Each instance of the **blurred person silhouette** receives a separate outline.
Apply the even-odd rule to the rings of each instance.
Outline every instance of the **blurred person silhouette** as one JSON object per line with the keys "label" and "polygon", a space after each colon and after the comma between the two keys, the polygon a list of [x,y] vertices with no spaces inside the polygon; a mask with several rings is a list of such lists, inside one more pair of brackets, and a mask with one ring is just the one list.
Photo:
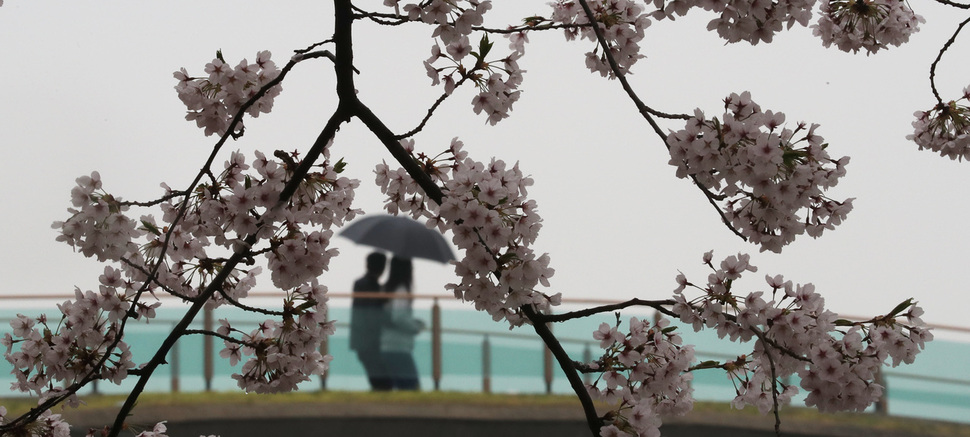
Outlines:
{"label": "blurred person silhouette", "polygon": [[[381,353],[395,389],[404,390],[419,390],[419,380],[417,368],[413,356],[415,337],[425,326],[424,322],[413,317],[412,308],[412,299],[399,297],[390,299],[385,308],[386,316],[380,339]],[[383,291],[391,293],[411,293],[413,266],[410,258],[393,257],[390,262],[390,267],[387,280],[383,286]]]}
{"label": "blurred person silhouette", "polygon": [[[355,296],[352,299],[350,338],[350,349],[356,351],[359,360],[365,369],[371,389],[375,391],[387,391],[393,389],[393,383],[381,353],[381,332],[385,322],[386,315],[385,308],[388,299],[380,298],[367,298]],[[373,252],[366,257],[366,272],[364,276],[354,282],[353,292],[377,292],[381,291],[379,279],[385,269],[387,258],[383,253]]]}

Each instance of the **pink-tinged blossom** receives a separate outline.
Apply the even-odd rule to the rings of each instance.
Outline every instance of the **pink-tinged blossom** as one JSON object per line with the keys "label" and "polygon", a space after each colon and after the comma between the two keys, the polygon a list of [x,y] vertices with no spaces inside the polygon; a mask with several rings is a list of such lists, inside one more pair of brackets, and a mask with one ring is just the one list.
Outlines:
{"label": "pink-tinged blossom", "polygon": [[774,396],[780,404],[787,403],[798,390],[795,386],[784,384],[785,378],[797,374],[800,378],[800,387],[807,392],[806,404],[824,411],[862,411],[882,394],[882,387],[875,382],[876,373],[888,358],[892,366],[912,362],[925,345],[924,338],[931,340],[932,336],[927,329],[912,321],[906,314],[921,314],[922,310],[912,301],[907,301],[901,311],[864,322],[840,321],[837,315],[824,308],[824,301],[811,283],[793,285],[781,276],[766,276],[767,283],[772,286],[771,301],[766,301],[767,293],[759,291],[744,294],[737,292],[740,276],[731,272],[737,270],[739,256],[726,259],[709,277],[707,286],[697,288],[701,295],[689,300],[683,293],[677,295],[672,310],[682,322],[692,324],[696,331],[706,328],[717,329],[719,336],[728,337],[733,341],[754,342],[752,352],[722,365],[734,382],[738,394],[731,404],[738,409],[750,404],[764,413],[774,408]]}
{"label": "pink-tinged blossom", "polygon": [[[48,325],[46,317],[16,319],[13,336],[3,337],[6,359],[14,365],[15,389],[46,397],[92,372],[105,381],[120,383],[134,366],[128,345],[118,339],[121,324],[126,316],[147,321],[154,318],[159,302],[145,301],[150,294],[137,294],[134,290],[170,292],[184,298],[197,297],[222,267],[224,261],[208,257],[206,248],[213,245],[224,251],[250,250],[267,256],[275,285],[289,292],[282,311],[287,323],[268,321],[247,335],[225,323],[218,331],[223,336],[238,336],[220,353],[234,363],[243,361],[244,371],[234,376],[245,390],[263,392],[288,391],[311,375],[323,372],[332,358],[319,354],[319,344],[335,330],[332,322],[326,320],[326,289],[314,281],[337,252],[330,247],[331,226],[352,219],[359,211],[351,207],[357,182],[340,176],[332,163],[325,160],[304,176],[290,203],[277,208],[280,191],[294,170],[295,154],[277,160],[259,153],[250,166],[242,154],[235,151],[224,165],[224,172],[192,192],[178,194],[163,184],[167,198],[159,204],[161,221],[145,214],[136,222],[125,215],[131,205],[104,191],[99,174],[79,178],[72,194],[73,217],[54,226],[62,229],[61,239],[103,259],[124,260],[118,267],[107,266],[101,276],[99,292],[75,290],[75,298],[57,306],[62,314],[57,325]],[[213,307],[246,297],[262,269],[257,267],[231,272],[207,306]],[[272,63],[261,55],[254,64],[240,63],[235,78],[224,78],[225,83],[248,78]],[[242,242],[247,236],[259,233],[264,237],[265,248],[246,248]],[[156,262],[161,262],[154,280],[147,284],[147,273]],[[224,73],[222,64],[214,63],[210,68],[213,78]],[[93,366],[104,358],[104,364],[96,370]]]}
{"label": "pink-tinged blossom", "polygon": [[[195,121],[198,127],[204,129],[205,135],[224,134],[233,118],[245,102],[255,95],[258,90],[276,78],[280,71],[271,59],[268,51],[257,52],[256,63],[250,64],[244,59],[234,68],[224,62],[221,53],[204,67],[208,76],[204,78],[191,77],[183,67],[173,75],[179,81],[175,88],[179,97],[188,110],[186,120]],[[268,90],[260,99],[247,110],[248,114],[254,118],[271,111],[275,97],[279,95],[282,89],[280,84]],[[241,119],[231,134],[240,135],[244,129]]]}
{"label": "pink-tinged blossom", "polygon": [[[689,411],[693,403],[691,384],[692,376],[688,369],[694,359],[693,350],[690,346],[682,346],[682,339],[664,318],[654,324],[634,318],[630,318],[627,333],[604,323],[593,335],[605,350],[604,355],[586,366],[602,373],[597,382],[587,387],[594,399],[613,404],[611,412],[606,415],[613,418],[607,424],[620,432],[642,436],[659,436],[660,415],[682,415]],[[605,387],[600,388],[601,381]]]}
{"label": "pink-tinged blossom", "polygon": [[535,203],[526,197],[527,187],[532,186],[532,179],[524,175],[517,164],[510,166],[500,160],[493,159],[488,165],[468,158],[460,141],[454,139],[448,150],[434,158],[421,158],[423,165],[439,183],[444,185],[447,195],[439,205],[424,197],[423,192],[403,169],[392,170],[384,163],[375,168],[376,181],[386,196],[385,209],[392,213],[403,213],[427,219],[430,225],[444,232],[451,231],[453,243],[465,254],[454,265],[461,282],[446,285],[460,299],[474,302],[477,309],[486,311],[496,320],[506,319],[514,327],[525,322],[521,307],[529,304],[541,312],[560,301],[558,294],[548,295],[537,290],[539,286],[548,287],[553,273],[548,255],[536,253],[531,247],[541,227],[541,220],[536,212]]}
{"label": "pink-tinged blossom", "polygon": [[909,36],[919,30],[919,24],[925,22],[924,18],[915,14],[905,1],[893,0],[822,0],[820,17],[818,23],[812,26],[814,35],[820,37],[824,46],[829,47],[834,43],[840,50],[856,53],[861,47],[871,54],[890,45],[899,46],[909,40]]}
{"label": "pink-tinged blossom", "polygon": [[[589,4],[598,25],[604,34],[610,53],[616,62],[621,73],[627,73],[634,64],[645,56],[640,53],[640,42],[644,37],[644,31],[651,24],[644,7],[637,2],[625,0],[590,0]],[[559,0],[549,4],[554,8],[550,18],[552,22],[568,25],[564,30],[567,41],[578,38],[585,39],[594,42],[594,49],[586,53],[586,67],[604,77],[615,78],[615,74],[610,66],[593,29],[589,26],[581,26],[590,22],[584,10],[575,1]]]}
{"label": "pink-tinged blossom", "polygon": [[431,56],[423,63],[434,87],[444,82],[444,93],[450,95],[459,84],[469,82],[477,86],[479,93],[471,99],[474,113],[485,115],[487,122],[493,125],[508,117],[513,105],[520,97],[519,87],[524,72],[516,62],[524,52],[522,45],[527,39],[522,36],[517,37],[511,54],[501,57],[490,56],[493,44],[486,36],[474,40],[469,37],[475,28],[483,24],[483,15],[491,9],[491,1],[476,1],[467,3],[436,0],[421,5],[409,4],[403,6],[409,20],[417,20],[437,24],[431,36],[439,40],[432,46]]}
{"label": "pink-tinged blossom", "polygon": [[840,224],[851,208],[853,199],[838,201],[824,196],[824,191],[837,184],[845,172],[848,157],[836,160],[829,157],[826,145],[816,131],[818,126],[799,123],[793,128],[781,128],[784,114],[762,110],[746,93],[730,95],[725,101],[725,112],[722,119],[709,119],[698,109],[683,130],[670,133],[667,138],[671,154],[670,164],[677,168],[677,176],[683,178],[692,177],[704,188],[723,198],[720,202],[726,216],[732,225],[752,243],[760,245],[762,251],[779,252],[799,235],[805,233],[816,237]]}
{"label": "pink-tinged blossom", "polygon": [[913,141],[918,145],[920,150],[927,149],[954,160],[970,160],[970,107],[957,103],[962,100],[970,101],[970,85],[964,91],[964,95],[960,99],[943,104],[939,104],[929,111],[919,111],[915,113],[916,120],[912,124],[915,132],[906,138]]}
{"label": "pink-tinged blossom", "polygon": [[168,430],[164,420],[155,424],[151,431],[145,430],[135,436],[138,437],[169,437],[164,433]]}
{"label": "pink-tinged blossom", "polygon": [[691,10],[698,8],[713,12],[719,16],[708,23],[707,29],[716,32],[723,39],[730,43],[745,41],[754,45],[761,42],[770,43],[775,34],[785,29],[789,29],[795,25],[808,26],[816,0],[780,0],[776,1],[758,0],[653,0],[653,5],[658,9],[650,14],[657,19],[674,19],[678,16],[684,16]]}

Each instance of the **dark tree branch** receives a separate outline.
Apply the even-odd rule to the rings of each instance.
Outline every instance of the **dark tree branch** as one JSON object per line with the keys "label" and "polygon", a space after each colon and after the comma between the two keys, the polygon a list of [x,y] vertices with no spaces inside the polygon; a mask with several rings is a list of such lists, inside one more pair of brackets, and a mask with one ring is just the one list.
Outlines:
{"label": "dark tree branch", "polygon": [[282,316],[286,314],[281,311],[270,310],[261,308],[253,307],[242,303],[228,295],[225,291],[220,289],[218,293],[232,305],[243,310],[255,313],[274,316]]}
{"label": "dark tree branch", "polygon": [[[445,92],[440,96],[428,110],[427,113],[418,126],[404,134],[394,136],[394,138],[398,140],[408,138],[418,133],[423,129],[434,113],[437,108],[452,94]],[[469,78],[466,76],[459,80],[455,85],[455,89],[461,86]]]}
{"label": "dark tree branch", "polygon": [[934,0],[937,2],[945,5],[954,7],[962,9],[970,9],[970,4],[966,4],[958,3],[948,0]]}
{"label": "dark tree branch", "polygon": [[[653,110],[643,103],[627,80],[623,72],[614,58],[600,26],[596,25],[592,27],[597,37],[600,47],[604,50],[604,54],[615,76],[619,81],[629,97],[633,101],[639,112],[650,125],[654,131],[661,139],[668,151],[670,147],[667,137],[655,120],[653,115],[663,118],[689,120],[691,115],[681,114],[668,114]],[[722,221],[732,232],[746,242],[746,237],[732,225],[716,202],[717,197],[706,187],[701,184],[695,176],[690,175],[694,185],[702,191],[717,211]],[[596,23],[595,16],[586,0],[578,0],[590,22]]]}
{"label": "dark tree branch", "polygon": [[171,295],[178,297],[186,301],[194,301],[196,298],[185,295],[174,290],[158,281],[157,277],[149,276],[149,271],[142,266],[136,264],[126,258],[122,257],[121,260],[124,264],[126,264],[144,274],[148,277],[152,278],[152,282],[163,290]]}
{"label": "dark tree branch", "polygon": [[184,335],[202,335],[214,337],[221,339],[225,341],[245,346],[254,346],[254,344],[226,335],[220,334],[216,332],[204,330],[192,329],[187,329],[184,331]]}
{"label": "dark tree branch", "polygon": [[558,362],[570,385],[576,394],[582,406],[589,427],[594,437],[598,436],[604,423],[602,419],[598,416],[594,405],[587,389],[575,367],[574,363],[562,347],[559,341],[545,323],[540,320],[539,315],[531,306],[526,305],[520,308],[529,319],[536,332],[550,350]]}
{"label": "dark tree branch", "polygon": [[[215,277],[193,303],[182,318],[142,370],[142,374],[119,411],[108,437],[117,437],[124,427],[124,420],[128,416],[153,373],[164,361],[169,350],[176,343],[205,304],[215,292],[221,289],[224,283],[239,262],[249,255],[249,249],[259,241],[258,232],[245,238],[243,248],[234,253]],[[281,209],[296,191],[313,164],[322,154],[327,145],[335,136],[340,124],[350,118],[346,108],[338,104],[338,107],[284,188],[279,195],[279,200],[273,209]],[[279,84],[290,69],[302,60],[323,56],[322,52],[313,52],[296,57],[286,64],[278,77],[264,86],[237,111],[225,134],[220,138],[199,174],[186,192],[191,193],[203,175],[211,166],[217,154],[238,124],[248,108],[264,95],[271,88]],[[335,68],[338,72],[338,77],[353,77],[352,63],[348,63],[349,68],[343,68],[335,61]],[[166,235],[163,249],[152,271],[152,278],[164,259],[164,252],[167,247],[172,228]],[[183,217],[189,203],[186,199],[172,225],[173,230],[178,221]],[[340,28],[339,8],[336,28]],[[339,60],[341,55],[338,43],[338,54],[335,60]],[[350,49],[349,40],[345,43],[346,49]],[[259,223],[260,228],[267,223]]]}
{"label": "dark tree branch", "polygon": [[119,202],[120,205],[127,206],[132,206],[149,207],[157,205],[171,199],[182,196],[185,196],[191,193],[186,192],[178,191],[174,191],[158,199],[146,202],[129,201],[125,201]]}
{"label": "dark tree branch", "polygon": [[664,314],[677,319],[679,317],[664,306],[675,305],[674,301],[669,299],[656,301],[635,299],[615,304],[604,305],[566,313],[556,314],[537,314],[535,319],[541,322],[562,322],[608,312],[612,312],[633,306],[645,306],[650,307]]}
{"label": "dark tree branch", "polygon": [[[688,120],[692,116],[685,114],[669,114],[654,110],[648,106],[640,99],[627,80],[625,75],[613,56],[608,43],[602,30],[599,25],[593,25],[592,27],[597,37],[599,45],[604,50],[604,54],[615,76],[620,82],[624,90],[636,106],[638,111],[648,122],[657,134],[663,139],[666,145],[666,136],[654,120],[652,116],[671,119],[679,119]],[[590,23],[597,23],[595,15],[589,6],[587,0],[579,0],[579,3],[582,7]]]}
{"label": "dark tree branch", "polygon": [[940,96],[936,87],[935,80],[936,68],[941,59],[944,54],[955,41],[957,37],[967,23],[970,22],[970,17],[961,22],[951,36],[946,42],[939,52],[936,58],[931,65],[929,74],[931,89],[939,105],[944,105],[943,101]]}
{"label": "dark tree branch", "polygon": [[777,436],[781,437],[781,429],[780,431],[781,422],[779,413],[778,394],[776,369],[773,357],[768,346],[769,344],[765,335],[760,330],[752,329],[751,330],[760,340],[764,349],[764,352],[768,359],[771,373],[773,410],[775,419],[774,428]]}

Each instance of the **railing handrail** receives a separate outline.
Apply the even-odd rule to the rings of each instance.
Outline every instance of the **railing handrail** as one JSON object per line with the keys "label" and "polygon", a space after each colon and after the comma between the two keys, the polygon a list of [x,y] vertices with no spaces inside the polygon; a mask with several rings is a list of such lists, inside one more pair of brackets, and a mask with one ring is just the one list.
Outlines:
{"label": "railing handrail", "polygon": [[[454,295],[435,293],[365,292],[336,292],[330,291],[326,294],[331,298],[396,299],[429,300],[443,299],[447,301],[455,299]],[[56,294],[0,294],[0,301],[7,300],[37,300],[70,299],[76,296],[72,293],[60,293]],[[605,305],[621,303],[615,299],[577,298],[562,297],[562,304],[582,304]],[[925,323],[926,327],[938,330],[970,334],[970,327],[935,323]],[[253,298],[276,298],[285,297],[285,294],[277,291],[251,291],[246,296]],[[852,315],[840,315],[843,319],[859,321],[868,320],[872,317],[867,317]],[[168,294],[160,294],[159,297],[165,299],[182,299]]]}
{"label": "railing handrail", "polygon": [[[511,332],[500,332],[478,329],[448,328],[441,326],[439,299],[454,299],[450,295],[434,294],[372,292],[344,293],[328,293],[332,297],[415,299],[428,299],[433,300],[431,328],[429,333],[432,337],[432,378],[435,390],[439,390],[442,377],[442,353],[441,334],[464,335],[473,336],[482,338],[482,388],[485,393],[491,392],[491,382],[492,378],[490,337],[507,338],[526,341],[535,341],[535,336]],[[970,386],[970,380],[890,371],[883,371],[884,375],[896,378]],[[211,390],[214,377],[213,360],[214,350],[211,337],[206,336],[203,348],[203,359],[205,390]],[[551,393],[553,379],[552,360],[545,347],[543,347],[543,376],[547,393]],[[590,348],[597,340],[588,338],[567,338],[563,337],[558,340],[563,343],[583,344],[583,357],[587,362],[591,359]],[[173,349],[170,359],[173,365],[172,370],[171,390],[176,393],[179,389],[178,347]],[[728,360],[733,359],[735,355],[722,352],[701,351],[695,350],[694,355]],[[203,329],[209,330],[213,328],[212,313],[206,310],[205,319],[194,322],[203,324]],[[281,292],[250,292],[249,297],[283,297]],[[616,301],[584,299],[563,300],[568,303],[614,303]],[[933,327],[961,332],[970,332],[970,328],[941,325],[932,325]],[[0,295],[0,300],[19,299],[30,299],[31,295]],[[40,295],[45,299],[74,298],[73,294],[65,295]],[[157,323],[175,323],[176,319],[156,318]],[[321,376],[321,388],[326,389],[327,374]],[[321,347],[321,353],[326,353],[329,346],[326,341]],[[885,413],[886,404],[884,400],[877,411]],[[241,322],[246,319],[235,317],[230,322]],[[338,322],[337,325],[343,327],[350,326],[345,322]],[[0,322],[14,319],[6,317],[0,317]],[[92,388],[96,394],[99,388],[95,384]],[[589,374],[584,377],[589,384]],[[858,320],[865,319],[853,317]]]}

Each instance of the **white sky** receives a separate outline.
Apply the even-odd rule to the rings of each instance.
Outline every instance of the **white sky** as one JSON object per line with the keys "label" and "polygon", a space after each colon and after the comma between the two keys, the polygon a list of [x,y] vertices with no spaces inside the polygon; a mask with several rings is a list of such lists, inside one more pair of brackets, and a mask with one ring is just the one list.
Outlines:
{"label": "white sky", "polygon": [[[559,32],[532,35],[522,67],[528,71],[511,118],[492,128],[471,112],[472,89],[459,89],[416,141],[418,149],[436,154],[458,135],[476,160],[487,161],[492,155],[520,165],[537,183],[530,192],[545,222],[536,250],[550,253],[556,270],[552,288],[565,296],[620,299],[669,297],[678,268],[699,282],[708,274],[699,263],[702,252],[715,248],[716,258],[747,251],[760,270],[738,284],[745,290],[763,289],[763,275],[781,273],[795,282],[814,282],[832,310],[850,314],[880,314],[912,295],[920,301],[930,322],[968,326],[967,260],[970,174],[965,164],[938,157],[906,141],[914,111],[933,106],[927,78],[929,65],[961,17],[955,10],[922,0],[912,4],[928,21],[908,45],[869,57],[823,49],[809,29],[799,28],[777,36],[774,45],[725,45],[704,27],[711,16],[702,11],[675,22],[653,23],[631,81],[648,105],[667,112],[690,112],[697,106],[714,116],[729,93],[749,90],[762,108],[785,112],[789,121],[817,122],[833,156],[852,156],[845,181],[829,193],[834,198],[856,197],[856,208],[841,227],[816,241],[804,236],[779,255],[763,253],[729,233],[697,188],[675,177],[664,146],[625,98],[619,84],[587,73],[583,56],[591,43],[566,43]],[[183,119],[184,108],[173,90],[172,72],[183,66],[197,75],[220,48],[230,64],[268,48],[281,66],[293,50],[330,37],[330,2],[171,1],[162,3],[119,1],[6,1],[0,10],[0,77],[5,88],[0,101],[0,144],[5,162],[0,193],[0,294],[61,293],[96,287],[102,267],[55,241],[50,222],[65,219],[74,178],[98,169],[108,191],[131,200],[146,200],[160,193],[159,182],[185,187],[216,140]],[[422,63],[431,50],[430,28],[417,24],[393,29],[360,22],[355,33],[359,96],[398,133],[413,128],[440,90],[431,88]],[[247,135],[224,150],[307,150],[335,105],[331,65],[320,59],[299,65],[290,75],[272,113],[247,122]],[[332,155],[347,157],[349,174],[362,180],[357,206],[380,213],[382,197],[373,182],[373,165],[391,157],[356,122],[340,130]],[[337,237],[342,253],[322,279],[333,291],[345,291],[362,271],[367,250]],[[957,42],[938,70],[939,88],[945,99],[959,96],[970,75],[967,41]],[[496,1],[490,25],[504,27],[503,19],[548,12],[546,1]],[[419,262],[415,278],[420,292],[441,292],[452,277],[450,268]],[[504,53],[505,40],[498,40],[494,53]],[[666,122],[665,128],[680,129],[680,122]],[[257,289],[270,290],[268,276]]]}

